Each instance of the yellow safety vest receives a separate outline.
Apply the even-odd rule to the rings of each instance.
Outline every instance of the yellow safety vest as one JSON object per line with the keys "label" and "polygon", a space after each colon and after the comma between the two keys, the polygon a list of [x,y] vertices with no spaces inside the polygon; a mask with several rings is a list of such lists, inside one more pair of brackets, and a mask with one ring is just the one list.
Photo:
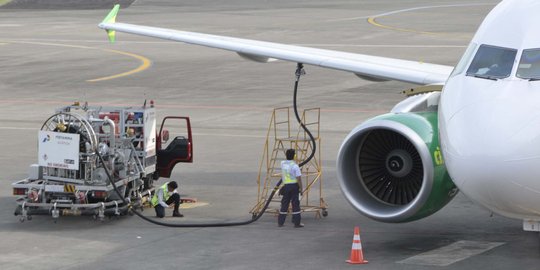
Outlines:
{"label": "yellow safety vest", "polygon": [[281,165],[282,174],[282,178],[283,184],[294,184],[298,182],[296,177],[294,177],[291,175],[291,171],[294,165],[295,165],[294,161],[288,161],[283,161]]}
{"label": "yellow safety vest", "polygon": [[158,206],[158,193],[159,189],[163,190],[163,199],[164,201],[168,200],[169,196],[168,187],[168,182],[166,182],[160,187],[155,192],[151,200],[151,203],[154,208],[157,204]]}

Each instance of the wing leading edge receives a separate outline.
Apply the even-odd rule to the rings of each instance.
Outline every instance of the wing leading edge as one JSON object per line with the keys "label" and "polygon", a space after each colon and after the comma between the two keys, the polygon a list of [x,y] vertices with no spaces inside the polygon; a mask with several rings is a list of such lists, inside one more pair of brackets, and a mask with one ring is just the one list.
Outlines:
{"label": "wing leading edge", "polygon": [[245,58],[259,62],[268,62],[276,59],[312,65],[355,73],[357,76],[375,81],[394,80],[424,85],[429,84],[440,84],[444,83],[452,71],[452,67],[448,66],[425,63],[344,52],[268,42],[222,36],[191,32],[123,23],[117,23],[113,20],[105,20],[98,26],[108,32],[115,31],[175,41],[232,51]]}

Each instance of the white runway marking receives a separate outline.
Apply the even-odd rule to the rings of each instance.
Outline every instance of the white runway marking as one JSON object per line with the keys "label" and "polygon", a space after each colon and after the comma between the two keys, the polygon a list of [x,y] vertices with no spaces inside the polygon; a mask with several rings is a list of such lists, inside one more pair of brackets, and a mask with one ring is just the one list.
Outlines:
{"label": "white runway marking", "polygon": [[414,256],[398,262],[396,263],[432,266],[446,266],[479,254],[504,244],[503,242],[492,242],[470,241],[463,240],[437,249]]}

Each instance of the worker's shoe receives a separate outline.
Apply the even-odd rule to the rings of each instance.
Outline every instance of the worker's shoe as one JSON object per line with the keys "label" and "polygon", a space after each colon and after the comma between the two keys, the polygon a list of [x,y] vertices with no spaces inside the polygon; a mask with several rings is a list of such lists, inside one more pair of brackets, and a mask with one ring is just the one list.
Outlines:
{"label": "worker's shoe", "polygon": [[278,224],[278,227],[283,227],[285,225],[283,224]]}
{"label": "worker's shoe", "polygon": [[184,215],[178,212],[173,212],[172,217],[184,217]]}
{"label": "worker's shoe", "polygon": [[304,227],[304,224],[302,223],[298,223],[300,224],[293,226],[296,228],[300,228]]}

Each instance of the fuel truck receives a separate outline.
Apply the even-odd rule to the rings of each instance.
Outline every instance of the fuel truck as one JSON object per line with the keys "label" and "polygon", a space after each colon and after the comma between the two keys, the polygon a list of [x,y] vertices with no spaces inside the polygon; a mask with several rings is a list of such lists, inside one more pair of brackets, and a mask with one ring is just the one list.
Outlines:
{"label": "fuel truck", "polygon": [[106,216],[118,216],[127,214],[130,207],[141,208],[146,196],[150,196],[153,183],[161,177],[170,178],[173,169],[178,162],[193,162],[193,145],[190,121],[189,117],[171,116],[164,117],[158,132],[156,124],[156,111],[152,100],[147,107],[145,101],[142,107],[111,107],[82,105],[78,103],[60,108],[44,122],[37,134],[38,162],[29,166],[28,178],[12,183],[13,195],[17,196],[17,205],[14,213],[20,221],[31,220],[33,215],[51,215],[55,221],[61,216],[75,216],[86,215],[101,220]]}

